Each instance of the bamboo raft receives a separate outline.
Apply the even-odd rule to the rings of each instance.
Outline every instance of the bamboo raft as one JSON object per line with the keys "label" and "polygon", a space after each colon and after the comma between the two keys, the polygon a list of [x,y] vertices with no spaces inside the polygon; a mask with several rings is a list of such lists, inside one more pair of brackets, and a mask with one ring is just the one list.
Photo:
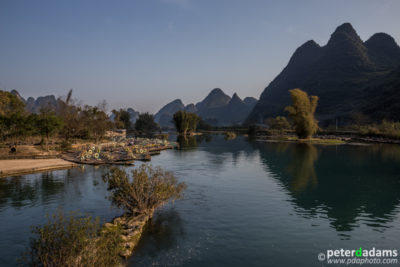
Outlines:
{"label": "bamboo raft", "polygon": [[111,164],[112,165],[132,165],[136,161],[150,161],[152,155],[158,155],[162,150],[171,149],[178,145],[167,141],[158,139],[129,139],[124,142],[114,142],[98,145],[85,145],[79,148],[78,151],[62,155],[64,160],[80,164],[99,165]]}

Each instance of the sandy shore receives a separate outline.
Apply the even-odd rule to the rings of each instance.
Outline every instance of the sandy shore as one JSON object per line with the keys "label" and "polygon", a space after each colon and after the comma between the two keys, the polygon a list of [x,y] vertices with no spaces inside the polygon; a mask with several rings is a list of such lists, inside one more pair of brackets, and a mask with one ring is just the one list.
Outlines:
{"label": "sandy shore", "polygon": [[13,160],[0,160],[0,177],[4,177],[14,175],[23,174],[57,169],[70,168],[78,165],[77,164],[61,159],[17,159]]}

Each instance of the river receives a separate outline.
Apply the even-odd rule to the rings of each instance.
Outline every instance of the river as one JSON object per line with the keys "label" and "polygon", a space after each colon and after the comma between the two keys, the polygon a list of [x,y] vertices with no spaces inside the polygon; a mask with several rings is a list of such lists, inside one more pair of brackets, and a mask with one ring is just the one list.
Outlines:
{"label": "river", "polygon": [[[318,261],[318,254],[329,249],[356,249],[361,248],[400,249],[400,146],[390,145],[335,145],[325,146],[289,143],[276,143],[249,141],[244,137],[226,141],[222,136],[206,136],[182,142],[184,150],[169,150],[153,157],[151,164],[174,172],[178,179],[185,182],[188,186],[183,199],[167,205],[158,210],[148,225],[133,255],[128,262],[129,266],[323,266],[325,262]],[[0,179],[0,266],[15,266],[17,257],[27,248],[30,235],[30,226],[44,223],[46,213],[52,214],[59,208],[87,213],[107,221],[122,212],[112,207],[101,176],[108,170],[104,167],[85,166],[80,168],[19,176]]]}

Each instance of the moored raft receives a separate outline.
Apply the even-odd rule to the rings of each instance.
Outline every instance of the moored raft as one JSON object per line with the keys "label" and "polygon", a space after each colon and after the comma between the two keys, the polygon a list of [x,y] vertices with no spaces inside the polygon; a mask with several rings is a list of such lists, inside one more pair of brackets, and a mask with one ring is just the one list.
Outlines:
{"label": "moored raft", "polygon": [[119,140],[119,142],[112,142],[99,145],[83,145],[75,152],[63,155],[64,159],[75,163],[95,165],[107,164],[128,165],[132,165],[134,161],[138,160],[141,161],[151,161],[151,155],[155,155],[160,154],[160,151],[173,148],[177,146],[177,144],[165,140],[141,138],[131,138],[124,140]]}

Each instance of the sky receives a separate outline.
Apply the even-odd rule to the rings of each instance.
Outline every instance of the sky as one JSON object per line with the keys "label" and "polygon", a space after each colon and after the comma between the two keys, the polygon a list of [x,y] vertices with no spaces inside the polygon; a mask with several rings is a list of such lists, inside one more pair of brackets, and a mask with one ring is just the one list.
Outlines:
{"label": "sky", "polygon": [[0,90],[17,89],[23,97],[48,95],[65,96],[69,89],[73,89],[73,96],[86,104],[95,105],[103,100],[108,101],[109,109],[131,107],[142,112],[156,113],[166,103],[179,98],[186,104],[199,102],[214,88],[221,88],[228,96],[236,92],[241,97],[251,96],[258,98],[264,89],[286,65],[296,48],[311,39],[324,46],[335,28],[345,22],[350,22],[362,39],[366,40],[375,32],[386,32],[400,42],[400,0],[295,0],[291,1],[243,0],[62,0],[0,0]]}

